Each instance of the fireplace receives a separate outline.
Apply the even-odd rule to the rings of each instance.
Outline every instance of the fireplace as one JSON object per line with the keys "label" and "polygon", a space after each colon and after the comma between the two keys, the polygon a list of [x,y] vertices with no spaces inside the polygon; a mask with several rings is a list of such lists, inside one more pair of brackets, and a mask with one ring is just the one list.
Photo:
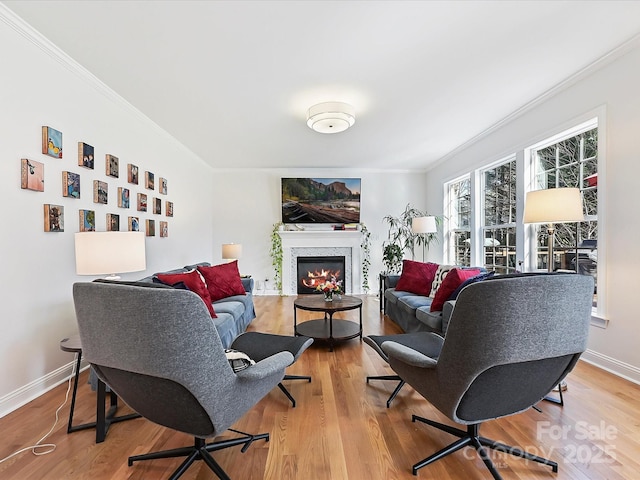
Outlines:
{"label": "fireplace", "polygon": [[306,294],[321,293],[316,291],[316,287],[321,284],[334,278],[337,281],[341,281],[345,292],[345,256],[297,256],[297,294]]}
{"label": "fireplace", "polygon": [[343,286],[345,290],[351,294],[362,294],[361,279],[361,247],[362,233],[358,231],[346,231],[307,230],[303,231],[280,231],[279,234],[282,240],[282,290],[284,295],[297,295],[297,258],[308,256],[345,256],[345,267],[342,277],[344,281]]}

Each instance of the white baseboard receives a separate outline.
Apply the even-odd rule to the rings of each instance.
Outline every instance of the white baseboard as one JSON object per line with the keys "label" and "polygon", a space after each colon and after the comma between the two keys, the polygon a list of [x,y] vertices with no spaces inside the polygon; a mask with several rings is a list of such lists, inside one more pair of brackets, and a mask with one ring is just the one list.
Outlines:
{"label": "white baseboard", "polygon": [[23,406],[69,379],[73,372],[76,360],[75,357],[73,361],[40,378],[35,380],[0,398],[0,418]]}
{"label": "white baseboard", "polygon": [[640,368],[634,366],[594,351],[588,349],[581,357],[581,359],[602,369],[636,384],[640,384]]}

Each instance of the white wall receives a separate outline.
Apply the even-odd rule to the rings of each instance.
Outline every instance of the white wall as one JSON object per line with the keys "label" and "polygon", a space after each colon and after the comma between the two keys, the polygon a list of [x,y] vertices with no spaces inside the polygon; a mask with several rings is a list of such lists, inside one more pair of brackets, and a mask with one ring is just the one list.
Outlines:
{"label": "white wall", "polygon": [[[0,242],[3,273],[0,278],[0,417],[70,374],[71,355],[59,350],[59,340],[77,331],[71,293],[72,284],[77,281],[89,281],[94,277],[79,277],[75,273],[73,237],[78,230],[78,208],[96,210],[97,230],[105,230],[107,213],[120,213],[122,229],[126,229],[126,216],[139,214],[141,218],[156,218],[156,232],[159,218],[169,220],[169,238],[147,238],[147,271],[124,275],[124,279],[136,279],[153,272],[203,260],[212,261],[213,247],[212,207],[214,203],[213,172],[201,160],[116,96],[65,60],[42,47],[44,40],[29,35],[30,29],[0,10],[0,148],[0,194],[3,221]],[[145,192],[143,183],[136,187],[126,183],[126,163],[138,164],[142,177],[146,169],[158,176],[168,178],[168,200],[174,202],[174,218],[135,211],[135,192]],[[45,192],[20,189],[20,158],[28,158],[45,164]],[[63,160],[41,154],[41,128],[45,124],[63,132]],[[45,233],[43,229],[43,206],[46,202],[65,206],[65,232]],[[81,200],[62,197],[61,173],[64,169],[81,174]],[[95,171],[77,167],[77,141],[84,141],[94,146],[96,153]],[[109,203],[105,206],[92,203],[93,178],[109,183]],[[106,178],[104,158],[107,152],[120,157],[120,179]],[[117,208],[117,186],[132,187],[131,210]],[[148,190],[149,198],[160,195]]]}
{"label": "white wall", "polygon": [[[136,192],[163,197],[140,186],[126,184],[126,163],[138,164],[142,178],[145,169],[168,179],[168,200],[174,201],[174,217],[169,220],[169,238],[147,238],[147,271],[122,275],[124,279],[135,279],[155,272],[200,261],[221,262],[220,244],[231,242],[244,244],[240,270],[254,276],[262,290],[273,290],[273,271],[269,254],[271,226],[280,220],[280,177],[362,177],[362,220],[372,233],[371,293],[377,292],[377,273],[382,270],[381,253],[387,230],[381,219],[387,214],[400,215],[408,202],[419,209],[426,205],[425,173],[310,169],[288,170],[211,170],[202,161],[2,7],[0,11],[0,52],[4,63],[0,75],[0,192],[4,219],[0,241],[4,273],[0,281],[0,417],[62,381],[71,371],[72,356],[59,350],[59,340],[77,331],[71,293],[72,283],[94,279],[75,275],[73,233],[78,231],[78,208],[96,210],[97,230],[106,229],[106,213],[120,213],[123,230],[129,214],[158,220],[166,218],[134,210]],[[20,158],[39,161],[45,165],[45,192],[38,192],[20,189]],[[63,132],[63,160],[41,154],[41,128],[45,124]],[[65,206],[65,232],[56,233],[43,232],[43,206],[46,202]],[[61,172],[67,170],[81,174],[81,200],[62,197]],[[77,144],[80,140],[96,147],[96,165],[94,171],[77,166]],[[95,178],[109,183],[109,202],[107,206],[92,203],[92,183]],[[119,156],[121,177],[116,180],[105,176],[104,154]],[[117,208],[117,186],[131,188],[131,210]]]}
{"label": "white wall", "polygon": [[[398,171],[367,171],[343,169],[310,169],[220,170],[216,171],[213,188],[215,192],[214,225],[214,248],[219,261],[221,244],[231,242],[243,244],[243,257],[239,261],[239,267],[243,274],[251,274],[256,281],[256,293],[274,293],[273,269],[269,254],[271,229],[281,218],[280,181],[281,177],[356,177],[361,178],[361,220],[371,233],[371,264],[369,278],[370,293],[378,293],[378,273],[382,271],[382,243],[387,237],[387,226],[382,219],[386,215],[400,216],[408,203],[417,208],[424,209],[426,202],[425,173]],[[267,288],[262,287],[268,277]]]}
{"label": "white wall", "polygon": [[428,204],[433,210],[443,211],[443,183],[533,143],[585,116],[590,111],[605,110],[606,122],[600,126],[606,129],[606,171],[599,174],[599,219],[604,229],[599,238],[599,257],[606,256],[607,274],[605,281],[607,295],[604,313],[610,324],[606,329],[591,327],[589,349],[585,358],[611,370],[640,382],[640,350],[637,346],[640,335],[637,294],[640,289],[640,278],[637,274],[640,264],[637,245],[640,234],[637,210],[638,179],[640,175],[640,96],[637,89],[640,84],[640,42],[636,42],[621,55],[616,55],[610,63],[601,65],[599,69],[573,83],[498,129],[456,153],[428,172],[427,178]]}

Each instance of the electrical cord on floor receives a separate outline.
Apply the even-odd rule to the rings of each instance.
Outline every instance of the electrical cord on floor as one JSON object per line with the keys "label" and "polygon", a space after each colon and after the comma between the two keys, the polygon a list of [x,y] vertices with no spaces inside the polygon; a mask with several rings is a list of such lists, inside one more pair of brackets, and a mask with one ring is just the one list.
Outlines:
{"label": "electrical cord on floor", "polygon": [[[72,371],[68,381],[68,385],[63,403],[58,407],[55,413],[55,420],[53,425],[49,431],[39,440],[33,445],[21,449],[0,460],[1,463],[25,451],[32,450],[32,453],[37,456],[45,455],[53,452],[56,448],[56,444],[48,443],[41,443],[52,433],[58,422],[60,410],[65,406],[68,400],[72,382],[75,375],[76,364],[78,355],[77,352],[74,356]],[[39,449],[43,449],[48,447],[48,450],[42,451],[38,451]]]}

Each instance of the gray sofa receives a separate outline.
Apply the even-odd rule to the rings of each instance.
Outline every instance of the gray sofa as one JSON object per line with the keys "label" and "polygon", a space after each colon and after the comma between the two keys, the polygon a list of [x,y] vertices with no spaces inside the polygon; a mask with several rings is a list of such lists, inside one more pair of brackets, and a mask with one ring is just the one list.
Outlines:
{"label": "gray sofa", "polygon": [[[211,318],[220,337],[224,347],[228,348],[237,336],[244,332],[248,326],[256,316],[254,306],[252,293],[254,286],[254,280],[251,278],[240,278],[247,295],[236,295],[212,302],[217,318]],[[154,281],[154,276],[160,273],[173,274],[186,272],[200,266],[209,266],[212,264],[205,262],[192,265],[188,265],[184,267],[163,272],[157,272],[152,275],[140,279],[137,283],[150,283],[157,285]]]}
{"label": "gray sofa", "polygon": [[[451,300],[444,302],[442,311],[430,311],[433,298],[395,289],[401,275],[387,275],[384,280],[384,313],[406,333],[423,332],[433,332],[445,336],[455,301]],[[481,273],[487,273],[486,269],[482,267],[460,267],[464,269],[469,268],[479,269]]]}

